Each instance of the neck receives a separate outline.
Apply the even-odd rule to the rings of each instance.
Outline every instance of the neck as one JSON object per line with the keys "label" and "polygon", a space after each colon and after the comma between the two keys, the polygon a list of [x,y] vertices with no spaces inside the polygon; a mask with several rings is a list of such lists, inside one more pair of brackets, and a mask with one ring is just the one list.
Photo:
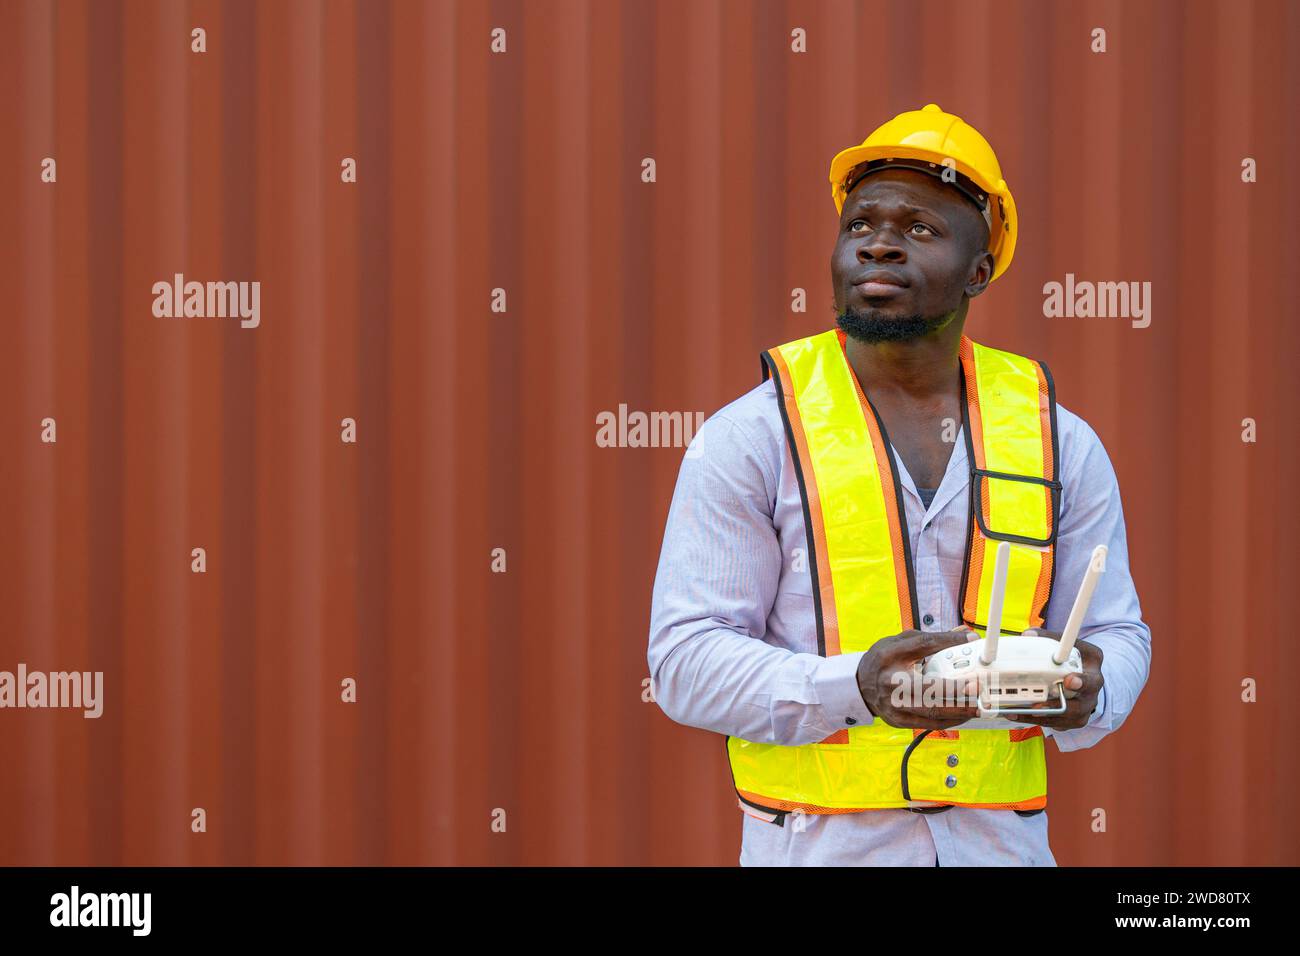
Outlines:
{"label": "neck", "polygon": [[851,337],[846,339],[846,356],[865,392],[871,394],[900,393],[917,400],[928,400],[960,391],[959,348],[964,322],[958,318],[931,334],[914,340],[876,343],[865,343]]}

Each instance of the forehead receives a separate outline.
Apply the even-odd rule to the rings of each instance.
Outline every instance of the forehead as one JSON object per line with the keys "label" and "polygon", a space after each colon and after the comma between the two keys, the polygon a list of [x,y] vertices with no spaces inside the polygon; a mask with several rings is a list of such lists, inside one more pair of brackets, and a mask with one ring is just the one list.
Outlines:
{"label": "forehead", "polygon": [[942,214],[954,214],[954,210],[966,201],[956,190],[935,177],[916,170],[900,168],[889,168],[873,173],[858,183],[846,200],[843,209],[844,215],[868,202],[898,202],[926,207]]}

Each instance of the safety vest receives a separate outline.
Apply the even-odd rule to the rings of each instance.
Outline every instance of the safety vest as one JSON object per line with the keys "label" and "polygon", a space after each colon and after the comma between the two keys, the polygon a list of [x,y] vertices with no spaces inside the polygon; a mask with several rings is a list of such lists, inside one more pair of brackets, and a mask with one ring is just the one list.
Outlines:
{"label": "safety vest", "polygon": [[[903,500],[885,427],[846,359],[844,332],[836,328],[768,350],[762,355],[764,380],[772,377],[803,502],[819,652],[823,656],[867,650],[875,641],[918,626],[917,598]],[[791,810],[830,815],[882,808],[964,806],[1037,812],[1046,806],[1046,766],[1042,728],[924,730],[895,728],[878,718],[866,725],[841,729],[820,742],[792,747],[727,738],[729,761],[741,803],[777,817]],[[1054,578],[1054,549],[1060,502],[1055,392],[1048,368],[1041,362],[975,343],[963,335],[959,348],[965,440],[970,464],[970,514],[960,599],[962,621],[982,634],[986,624],[997,540],[1015,542],[1010,552],[1001,633],[1013,635],[1042,625]]]}

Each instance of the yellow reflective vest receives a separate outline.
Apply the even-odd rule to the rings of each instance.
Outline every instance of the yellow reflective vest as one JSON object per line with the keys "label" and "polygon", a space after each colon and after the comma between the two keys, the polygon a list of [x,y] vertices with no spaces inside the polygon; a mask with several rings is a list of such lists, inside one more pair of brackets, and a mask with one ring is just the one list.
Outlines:
{"label": "yellow reflective vest", "polygon": [[[844,333],[837,328],[763,352],[763,375],[773,379],[803,504],[819,651],[823,656],[867,650],[875,641],[919,626],[914,578],[903,500],[885,428],[846,358]],[[765,814],[804,813],[835,814],[883,808],[968,806],[1034,812],[1046,807],[1046,768],[1042,728],[924,730],[895,728],[877,718],[867,725],[842,729],[820,742],[791,746],[726,739],[730,764],[740,802]],[[963,335],[960,345],[964,432],[970,466],[970,519],[959,603],[963,622],[981,633],[986,625],[996,541],[1012,541],[1001,632],[1012,635],[1043,625],[1054,576],[1054,548],[1060,501],[1055,393],[1046,364],[976,343]]]}

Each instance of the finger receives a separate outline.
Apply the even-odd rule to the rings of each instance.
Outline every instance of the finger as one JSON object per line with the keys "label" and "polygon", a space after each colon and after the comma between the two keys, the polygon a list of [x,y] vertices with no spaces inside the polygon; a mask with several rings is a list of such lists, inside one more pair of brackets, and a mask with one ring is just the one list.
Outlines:
{"label": "finger", "polygon": [[964,644],[979,637],[974,631],[950,631],[946,632],[927,632],[901,638],[886,650],[886,660],[893,665],[903,664],[907,666],[919,659],[931,656],[948,648]]}
{"label": "finger", "polygon": [[963,723],[977,715],[941,708],[892,708],[888,711],[880,715],[884,722],[893,727],[908,729],[946,730]]}
{"label": "finger", "polygon": [[926,707],[939,707],[947,709],[958,708],[968,709],[974,706],[978,696],[978,678],[973,675],[964,676],[937,678],[933,676],[925,677],[920,680],[911,682],[906,689],[915,693],[897,700],[896,704],[916,710]]}
{"label": "finger", "polygon": [[1080,639],[1076,641],[1076,646],[1079,650],[1082,658],[1086,667],[1099,669],[1104,658],[1104,653],[1099,645]]}
{"label": "finger", "polygon": [[1080,675],[1072,675],[1080,678],[1081,682],[1078,689],[1080,693],[1087,694],[1098,694],[1104,684],[1104,679],[1099,671],[1094,671],[1086,670]]}
{"label": "finger", "polygon": [[[1091,705],[1077,700],[1068,701],[1066,711],[1061,714],[1035,714],[1007,715],[1008,719],[1059,729],[1071,729],[1084,725],[1087,715],[1085,711],[1091,712]],[[1060,705],[1042,702],[1032,705],[1033,710],[1043,710]]]}
{"label": "finger", "polygon": [[1031,636],[1044,637],[1055,641],[1059,641],[1061,634],[1046,628],[1032,627],[1021,632],[1021,636]]}
{"label": "finger", "polygon": [[[1037,702],[1031,705],[1034,709],[1046,709],[1055,708],[1060,706],[1060,693],[1057,689],[1058,685],[1053,685],[1046,700]],[[1068,707],[1071,701],[1080,696],[1082,691],[1071,688],[1064,688],[1063,693]]]}
{"label": "finger", "polygon": [[951,688],[952,692],[939,694],[939,684],[932,684],[916,699],[900,702],[902,705],[893,707],[896,711],[919,719],[961,721],[970,719],[978,714],[975,698],[971,696],[963,698],[955,694],[956,688]]}
{"label": "finger", "polygon": [[929,677],[919,681],[912,681],[903,688],[904,693],[895,697],[892,702],[896,708],[919,715],[929,712],[939,712],[943,714],[965,713],[973,708],[977,699],[977,683],[972,679],[938,679]]}
{"label": "finger", "polygon": [[[1042,715],[1020,714],[1005,715],[1008,720],[1029,724],[1056,728],[1063,718],[1070,716],[1068,711],[1064,714],[1046,714]],[[1066,729],[1064,726],[1059,729]]]}
{"label": "finger", "polygon": [[978,694],[978,678],[974,676],[960,676],[953,678],[943,678],[939,683],[938,688],[942,695],[943,703],[955,702],[961,704],[968,704]]}
{"label": "finger", "polygon": [[936,706],[934,707],[921,707],[908,709],[907,713],[919,719],[937,722],[949,726],[960,723],[978,716],[978,710],[975,706],[965,707],[948,707]]}

